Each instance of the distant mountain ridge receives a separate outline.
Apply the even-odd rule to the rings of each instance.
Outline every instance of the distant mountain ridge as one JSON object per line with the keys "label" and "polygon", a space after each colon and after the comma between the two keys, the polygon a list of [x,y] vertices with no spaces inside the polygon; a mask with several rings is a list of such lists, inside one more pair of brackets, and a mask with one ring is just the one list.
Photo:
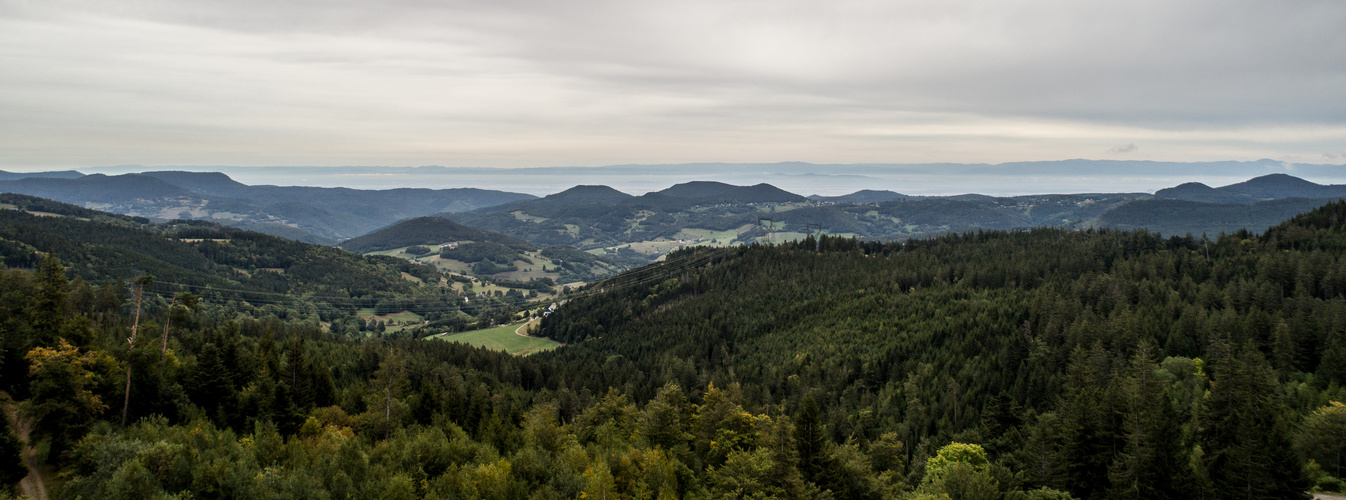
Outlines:
{"label": "distant mountain ridge", "polygon": [[[651,249],[690,244],[766,241],[774,242],[820,232],[880,240],[905,239],[984,229],[1011,229],[1047,226],[1080,229],[1095,227],[1144,228],[1170,235],[1230,232],[1239,229],[1259,231],[1273,223],[1314,208],[1346,194],[1346,186],[1325,186],[1284,174],[1270,174],[1220,188],[1192,182],[1161,190],[1157,196],[1141,193],[1092,193],[998,197],[972,193],[952,196],[909,196],[890,191],[863,190],[844,196],[805,198],[767,184],[742,186],[706,181],[687,182],[634,197],[613,196],[597,202],[574,189],[552,199],[524,201],[457,214],[453,218],[466,225],[518,237],[540,245],[570,245],[589,249],[634,246]],[[601,193],[616,192],[607,187],[583,186],[586,192]]]}
{"label": "distant mountain ridge", "polygon": [[9,172],[0,170],[0,181],[15,180],[30,178],[64,178],[71,179],[81,177],[86,175],[80,172],[71,170],[63,171],[27,172]]}
{"label": "distant mountain ridge", "polygon": [[1256,177],[1246,181],[1218,188],[1214,188],[1198,182],[1185,183],[1174,187],[1160,190],[1155,193],[1155,198],[1212,203],[1235,203],[1250,204],[1267,200],[1293,198],[1333,198],[1346,197],[1346,185],[1323,185],[1285,174],[1278,173]]}
{"label": "distant mountain ridge", "polygon": [[[892,192],[864,191],[841,197],[809,199],[764,183],[746,186],[704,181],[677,184],[663,190],[627,198],[611,197],[598,204],[570,189],[561,196],[512,203],[456,214],[451,217],[465,225],[518,237],[538,245],[567,245],[585,249],[605,248],[609,251],[638,247],[656,253],[686,245],[765,241],[776,242],[820,231],[869,239],[900,239],[979,229],[1003,229],[1048,225],[1075,228],[1090,227],[1103,212],[1132,200],[1149,198],[1148,194],[1130,193],[1076,195],[1046,195],[1006,198],[971,195],[951,197],[911,197]],[[585,185],[588,192],[605,193],[610,189]],[[565,198],[575,203],[561,203]]]}
{"label": "distant mountain ridge", "polygon": [[819,201],[838,203],[878,203],[913,198],[910,196],[892,191],[867,189],[854,192],[850,194],[838,196],[827,196],[813,195],[807,198]]}
{"label": "distant mountain ridge", "polygon": [[[96,209],[160,220],[206,219],[303,241],[330,244],[368,234],[350,245],[366,249],[401,241],[405,234],[370,234],[418,217],[437,215],[471,228],[523,240],[535,246],[564,245],[585,249],[629,250],[633,244],[655,254],[687,244],[774,241],[820,232],[883,240],[902,239],[981,229],[1008,229],[1047,226],[1077,229],[1105,225],[1149,228],[1166,234],[1186,231],[1216,233],[1237,228],[1261,229],[1269,219],[1234,205],[1254,205],[1287,216],[1326,200],[1346,197],[1346,185],[1322,185],[1282,173],[1263,175],[1218,188],[1191,181],[1155,193],[1093,193],[996,197],[973,193],[953,196],[910,196],[892,191],[867,189],[840,196],[800,196],[767,183],[740,185],[714,181],[684,182],[636,196],[602,184],[581,184],[541,198],[530,195],[473,189],[431,189],[401,188],[375,191],[345,188],[249,186],[218,172],[163,171],[109,176],[58,172],[0,181],[0,191],[30,194]],[[968,167],[997,170],[1009,165]],[[1262,202],[1294,199],[1302,201],[1268,204]]]}
{"label": "distant mountain ridge", "polygon": [[29,177],[0,181],[0,191],[32,195],[95,209],[162,220],[181,219],[204,219],[312,243],[329,244],[368,233],[403,219],[437,213],[454,213],[510,202],[537,198],[531,195],[469,188],[441,189],[404,188],[378,191],[353,189],[294,186],[249,186],[218,172],[163,171],[109,176],[101,174],[73,177]]}

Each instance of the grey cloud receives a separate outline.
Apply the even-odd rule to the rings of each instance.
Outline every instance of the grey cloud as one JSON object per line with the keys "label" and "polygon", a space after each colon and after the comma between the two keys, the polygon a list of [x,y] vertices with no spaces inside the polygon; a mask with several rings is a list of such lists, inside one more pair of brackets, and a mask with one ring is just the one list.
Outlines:
{"label": "grey cloud", "polygon": [[1112,148],[1108,151],[1111,153],[1123,154],[1130,153],[1134,152],[1139,149],[1138,146],[1133,143],[1129,143],[1124,145],[1123,145]]}
{"label": "grey cloud", "polygon": [[497,164],[545,164],[707,160],[974,161],[1073,157],[1110,149],[1123,140],[1144,140],[1147,154],[1189,159],[1283,157],[1316,158],[1346,138],[1346,4],[1339,2],[1190,1],[1077,2],[1061,0],[1018,2],[741,1],[629,2],[610,0],[423,1],[419,0],[185,1],[0,0],[0,66],[11,68],[0,79],[0,164],[14,163],[3,151],[71,149],[73,136],[110,160],[156,161],[136,151],[160,151],[157,161],[177,161],[203,151],[222,161],[392,161]]}

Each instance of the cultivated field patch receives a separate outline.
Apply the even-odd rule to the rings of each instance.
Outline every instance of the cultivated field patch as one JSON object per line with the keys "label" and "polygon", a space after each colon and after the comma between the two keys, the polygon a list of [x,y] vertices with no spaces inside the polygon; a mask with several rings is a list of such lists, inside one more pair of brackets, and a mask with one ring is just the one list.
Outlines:
{"label": "cultivated field patch", "polygon": [[522,356],[554,349],[561,345],[551,340],[543,338],[519,336],[514,332],[524,324],[520,323],[515,323],[492,328],[452,334],[444,334],[430,337],[434,339],[461,343]]}

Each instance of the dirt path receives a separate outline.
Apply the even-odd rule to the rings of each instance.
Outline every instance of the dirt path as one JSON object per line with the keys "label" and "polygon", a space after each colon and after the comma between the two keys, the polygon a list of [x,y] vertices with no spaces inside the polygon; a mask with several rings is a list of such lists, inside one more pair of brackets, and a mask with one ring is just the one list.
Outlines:
{"label": "dirt path", "polygon": [[531,324],[535,322],[540,320],[542,318],[535,318],[526,322],[515,330],[515,334],[524,337],[532,337],[522,332],[522,330]]}
{"label": "dirt path", "polygon": [[21,494],[36,500],[47,500],[47,494],[44,481],[38,468],[35,455],[36,451],[34,447],[30,445],[29,438],[31,431],[32,423],[30,419],[21,417],[13,403],[6,403],[5,411],[19,439],[25,443],[22,453],[23,460],[29,471],[28,475],[19,482]]}

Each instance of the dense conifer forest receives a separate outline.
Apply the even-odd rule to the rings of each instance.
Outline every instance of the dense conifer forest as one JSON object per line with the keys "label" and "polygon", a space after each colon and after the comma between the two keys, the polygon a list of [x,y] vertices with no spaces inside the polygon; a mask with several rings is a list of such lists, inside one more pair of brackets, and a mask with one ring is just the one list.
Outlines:
{"label": "dense conifer forest", "polygon": [[[64,218],[45,224],[11,214],[23,231],[54,235],[38,244],[10,241],[0,279],[0,388],[8,397],[0,437],[0,499],[34,464],[54,498],[919,498],[923,499],[1306,498],[1310,489],[1341,489],[1346,419],[1346,202],[1337,202],[1254,235],[1242,231],[1212,239],[1107,230],[991,231],[887,244],[825,237],[792,243],[682,250],[655,264],[579,290],[541,322],[540,334],[567,346],[525,358],[407,336],[376,337],[343,328],[340,306],[290,314],[306,293],[337,294],[341,285],[315,258],[312,274],[284,273],[288,301],[257,308],[210,296],[138,294],[152,278],[98,280],[100,268],[117,261],[60,233]],[[156,269],[207,280],[231,245],[158,243]],[[390,300],[415,292],[405,280],[379,279],[367,293]],[[345,261],[371,279],[408,272],[387,261]],[[326,255],[306,246],[269,255]],[[118,219],[104,224],[141,231],[137,221]],[[27,429],[28,458],[15,428]]]}

